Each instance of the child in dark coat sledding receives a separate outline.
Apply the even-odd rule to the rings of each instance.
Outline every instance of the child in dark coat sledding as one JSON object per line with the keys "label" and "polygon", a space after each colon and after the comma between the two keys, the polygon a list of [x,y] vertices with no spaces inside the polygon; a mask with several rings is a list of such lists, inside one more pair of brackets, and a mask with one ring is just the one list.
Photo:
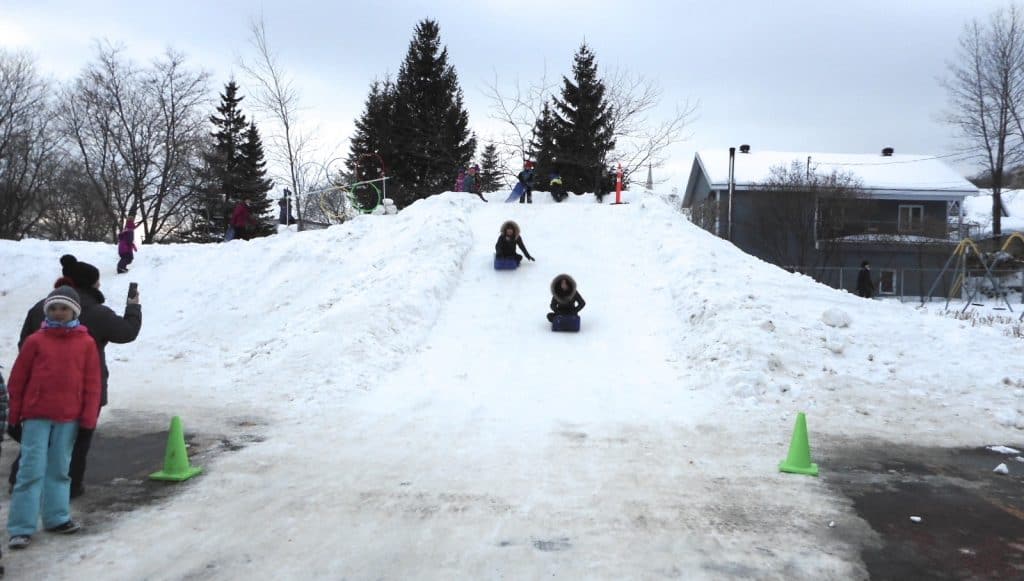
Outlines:
{"label": "child in dark coat sledding", "polygon": [[552,296],[550,307],[553,312],[547,314],[547,318],[549,322],[554,321],[555,316],[566,315],[572,315],[576,316],[584,307],[586,303],[582,297],[578,292],[575,280],[569,274],[560,274],[553,279],[550,286]]}
{"label": "child in dark coat sledding", "polygon": [[[526,248],[520,235],[520,230],[516,222],[510,220],[503,223],[501,227],[501,232],[495,246],[495,253],[497,258],[511,258],[516,260],[517,264],[520,263],[524,256],[531,261],[535,261]],[[523,256],[516,252],[516,246],[523,251]]]}
{"label": "child in dark coat sledding", "polygon": [[30,336],[21,347],[9,379],[9,422],[12,427],[19,426],[21,446],[21,461],[11,499],[7,527],[10,535],[9,548],[20,549],[27,547],[36,531],[41,511],[44,528],[50,532],[65,534],[77,532],[81,526],[71,519],[69,505],[70,483],[69,470],[73,446],[78,428],[91,429],[96,427],[101,397],[101,371],[96,343],[79,321],[81,310],[79,294],[71,287],[61,286],[50,293],[44,301],[45,320],[41,328]]}
{"label": "child in dark coat sledding", "polygon": [[132,219],[127,219],[124,230],[118,235],[118,250],[120,259],[117,265],[117,273],[125,273],[128,271],[127,266],[133,262],[133,258],[134,252],[139,250],[134,243],[134,236],[135,224]]}

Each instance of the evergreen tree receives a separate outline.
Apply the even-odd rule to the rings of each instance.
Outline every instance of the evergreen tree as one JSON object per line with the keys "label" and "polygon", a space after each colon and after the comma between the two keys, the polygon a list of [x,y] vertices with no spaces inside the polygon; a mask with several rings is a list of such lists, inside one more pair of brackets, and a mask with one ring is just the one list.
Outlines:
{"label": "evergreen tree", "polygon": [[276,232],[272,201],[267,195],[273,186],[273,181],[266,178],[266,166],[262,141],[255,123],[250,123],[245,135],[245,140],[239,148],[239,172],[238,197],[246,201],[253,216],[257,221],[255,228],[254,236],[266,236]]}
{"label": "evergreen tree", "polygon": [[607,155],[615,148],[610,107],[606,100],[604,83],[598,78],[595,55],[584,42],[574,57],[573,80],[563,77],[563,85],[560,99],[555,99],[555,134],[556,154],[565,186],[568,190],[579,193],[585,191],[595,192],[603,188],[607,178]]}
{"label": "evergreen tree", "polygon": [[396,79],[394,108],[391,125],[396,158],[387,161],[396,180],[395,188],[389,187],[398,206],[403,207],[418,199],[451,189],[451,184],[456,172],[469,163],[476,149],[476,139],[468,129],[468,115],[463,104],[463,96],[454,67],[448,63],[447,49],[441,47],[439,27],[435,21],[423,20],[417,25],[406,56]]}
{"label": "evergreen tree", "polygon": [[562,171],[559,162],[555,140],[557,128],[556,118],[548,103],[545,103],[532,131],[529,156],[535,163],[535,189],[547,192],[551,173],[555,170]]}
{"label": "evergreen tree", "polygon": [[191,238],[200,241],[214,241],[223,239],[230,213],[238,199],[242,178],[240,162],[240,152],[248,125],[238,105],[244,98],[237,95],[238,87],[232,79],[225,87],[217,113],[208,118],[216,130],[210,134],[212,139],[211,146],[204,156],[201,171],[203,185],[197,202],[193,207],[194,225]]}
{"label": "evergreen tree", "polygon": [[492,143],[487,145],[484,149],[481,157],[479,178],[481,186],[481,192],[487,193],[496,191],[503,186],[500,176],[498,166],[499,162],[496,145]]}
{"label": "evergreen tree", "polygon": [[356,180],[364,180],[380,178],[383,171],[379,162],[368,163],[366,157],[374,154],[379,155],[386,165],[394,163],[397,157],[392,129],[393,118],[395,107],[395,86],[388,78],[382,83],[375,80],[371,85],[362,115],[355,123],[355,133],[351,139],[350,152],[346,159],[346,166],[350,175]]}

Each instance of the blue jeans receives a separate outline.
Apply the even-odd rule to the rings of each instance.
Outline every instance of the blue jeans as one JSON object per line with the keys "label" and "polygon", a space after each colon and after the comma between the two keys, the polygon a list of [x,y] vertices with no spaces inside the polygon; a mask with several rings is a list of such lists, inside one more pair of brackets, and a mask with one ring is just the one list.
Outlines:
{"label": "blue jeans", "polygon": [[11,536],[34,534],[41,508],[44,528],[52,528],[70,521],[69,497],[70,491],[70,478],[68,474],[73,446],[78,428],[78,422],[59,423],[47,420],[32,419],[22,422],[21,462],[10,503],[8,531]]}

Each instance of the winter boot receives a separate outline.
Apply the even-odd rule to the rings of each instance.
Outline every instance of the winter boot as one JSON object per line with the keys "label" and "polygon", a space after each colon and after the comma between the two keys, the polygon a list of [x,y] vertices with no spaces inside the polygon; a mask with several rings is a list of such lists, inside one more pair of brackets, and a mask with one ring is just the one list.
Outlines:
{"label": "winter boot", "polygon": [[48,532],[59,534],[72,534],[78,532],[81,527],[78,523],[72,520],[70,520],[60,525],[47,529]]}

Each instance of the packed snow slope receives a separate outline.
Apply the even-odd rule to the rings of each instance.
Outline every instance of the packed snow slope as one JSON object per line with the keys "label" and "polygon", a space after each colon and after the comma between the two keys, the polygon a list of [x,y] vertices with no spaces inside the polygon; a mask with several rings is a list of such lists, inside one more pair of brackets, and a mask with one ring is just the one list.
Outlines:
{"label": "packed snow slope", "polygon": [[[262,424],[266,441],[204,462],[206,471],[169,502],[121,516],[113,526],[71,538],[41,536],[28,551],[4,555],[8,570],[48,579],[410,579],[659,578],[849,579],[866,576],[858,551],[873,535],[842,498],[818,479],[779,474],[797,410],[807,412],[815,458],[827,472],[831,451],[868,439],[939,445],[980,445],[1019,441],[1024,427],[1024,371],[1019,340],[882,302],[862,300],[760,262],[692,225],[655,194],[634,194],[629,205],[597,204],[587,195],[555,205],[539,192],[533,205],[483,203],[474,196],[447,194],[420,201],[396,216],[364,217],[334,228],[222,245],[143,247],[128,278],[113,275],[116,253],[109,244],[0,242],[0,357],[11,363],[24,310],[48,291],[65,251],[100,266],[110,304],[120,304],[129,279],[141,282],[144,330],[133,345],[111,347],[110,422],[120,409],[165,418],[180,413],[191,431],[227,431],[242,421]],[[587,303],[580,334],[551,334],[546,319],[550,280],[562,271],[574,276]],[[499,225],[516,219],[535,261],[512,272],[495,272],[490,264]]]}

